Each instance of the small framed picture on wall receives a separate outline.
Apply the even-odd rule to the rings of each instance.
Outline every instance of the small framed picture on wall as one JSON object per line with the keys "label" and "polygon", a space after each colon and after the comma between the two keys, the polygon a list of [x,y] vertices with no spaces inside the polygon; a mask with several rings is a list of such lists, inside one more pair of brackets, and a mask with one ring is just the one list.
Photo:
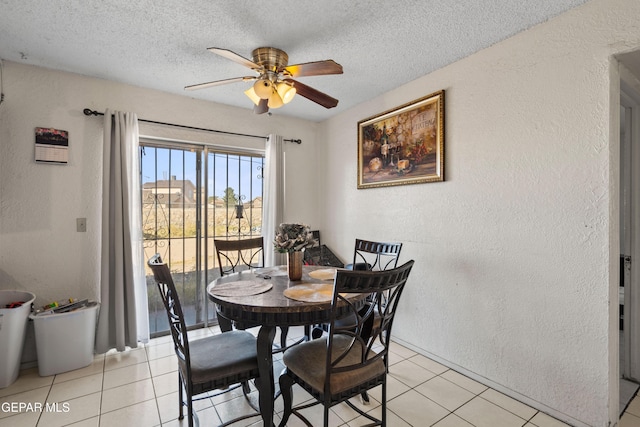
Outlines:
{"label": "small framed picture on wall", "polygon": [[35,161],[39,163],[62,164],[68,164],[68,132],[64,130],[60,130],[51,128],[36,127],[35,130]]}

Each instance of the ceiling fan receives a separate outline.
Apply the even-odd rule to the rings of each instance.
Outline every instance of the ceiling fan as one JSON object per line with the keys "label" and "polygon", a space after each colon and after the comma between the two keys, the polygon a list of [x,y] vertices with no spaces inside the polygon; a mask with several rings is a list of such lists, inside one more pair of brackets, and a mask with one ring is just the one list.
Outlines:
{"label": "ceiling fan", "polygon": [[344,73],[341,65],[332,60],[317,61],[292,65],[288,65],[288,57],[287,53],[279,49],[271,47],[261,47],[252,51],[252,61],[227,49],[211,47],[207,49],[210,51],[254,70],[259,75],[239,77],[186,86],[184,90],[194,90],[243,81],[256,81],[245,93],[254,103],[254,113],[261,114],[268,112],[270,108],[278,108],[291,101],[296,93],[326,108],[332,108],[338,105],[338,100],[326,94],[299,82],[293,78]]}

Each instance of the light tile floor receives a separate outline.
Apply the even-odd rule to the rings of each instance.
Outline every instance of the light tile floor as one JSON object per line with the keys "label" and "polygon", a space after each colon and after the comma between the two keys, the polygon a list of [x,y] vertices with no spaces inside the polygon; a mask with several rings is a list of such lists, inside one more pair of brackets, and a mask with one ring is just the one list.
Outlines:
{"label": "light tile floor", "polygon": [[[153,339],[147,346],[122,352],[96,356],[92,364],[84,368],[54,376],[40,377],[36,368],[22,371],[17,381],[8,387],[0,390],[0,427],[17,427],[52,426],[102,427],[187,426],[187,419],[178,421],[177,392],[178,388],[177,365],[170,336]],[[566,424],[466,377],[404,347],[393,342],[388,381],[388,425],[392,427],[474,427],[558,427]],[[241,394],[234,392],[197,402],[196,407],[201,426],[215,426],[249,410]],[[365,424],[364,420],[343,404],[331,409],[331,426],[357,427]],[[640,397],[630,403],[619,427],[640,427]],[[366,408],[376,414],[380,412],[380,389],[370,393],[371,403]],[[321,407],[317,406],[304,412],[315,425],[321,425]],[[215,327],[189,332],[193,338],[219,333],[219,329]],[[294,389],[295,404],[310,398],[302,389]],[[262,426],[260,418],[252,418],[236,424],[240,426]],[[287,425],[295,427],[304,425],[297,417],[292,417]],[[282,410],[282,399],[276,401],[276,423]],[[302,329],[292,328],[289,333],[291,338],[302,335]],[[278,373],[282,368],[281,358],[277,358],[274,368]]]}

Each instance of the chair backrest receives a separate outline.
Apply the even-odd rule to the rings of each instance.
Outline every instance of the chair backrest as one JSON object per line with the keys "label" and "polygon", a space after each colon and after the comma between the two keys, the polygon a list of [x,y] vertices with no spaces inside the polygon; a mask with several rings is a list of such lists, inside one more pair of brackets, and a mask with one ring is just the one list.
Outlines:
{"label": "chair backrest", "polygon": [[314,242],[312,246],[309,247],[319,247],[321,246],[320,231],[318,230],[312,230],[311,233],[312,233],[312,237]]}
{"label": "chair backrest", "polygon": [[263,237],[255,237],[255,238],[232,240],[220,240],[214,239],[214,244],[216,251],[221,276],[246,269],[258,267],[264,267],[264,241]]}
{"label": "chair backrest", "polygon": [[[388,368],[387,358],[393,322],[397,307],[414,262],[411,260],[401,266],[393,269],[378,271],[338,270],[334,282],[334,290],[332,300],[332,309],[328,333],[327,354],[334,356],[326,359],[326,371],[330,374],[326,376],[325,393],[328,393],[331,374],[366,366],[381,358]],[[370,294],[366,301],[365,309],[359,308],[355,302],[349,300],[350,294],[359,293]],[[380,319],[370,333],[361,334],[366,330],[367,320],[374,315]],[[361,350],[360,359],[354,362],[351,358],[344,358],[354,349]],[[347,316],[353,316],[354,322],[341,323],[335,321],[345,317],[344,307],[347,307]],[[338,336],[340,344],[337,349],[333,348]],[[351,344],[344,346],[345,340]],[[375,352],[371,349],[375,345]]]}
{"label": "chair backrest", "polygon": [[402,247],[402,243],[392,243],[376,242],[359,239],[356,239],[353,260],[353,270],[385,270],[396,267]]}
{"label": "chair backrest", "polygon": [[160,254],[156,254],[147,261],[147,263],[153,273],[163,304],[165,308],[169,324],[169,329],[173,339],[175,352],[179,360],[179,365],[187,370],[183,374],[190,375],[191,368],[190,363],[189,345],[186,326],[179,297],[169,269],[168,265],[162,261]]}

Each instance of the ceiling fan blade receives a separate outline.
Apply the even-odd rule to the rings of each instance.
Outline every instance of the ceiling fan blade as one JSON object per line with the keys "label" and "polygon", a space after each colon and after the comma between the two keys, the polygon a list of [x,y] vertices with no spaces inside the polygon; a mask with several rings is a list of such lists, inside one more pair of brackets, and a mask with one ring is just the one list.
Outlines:
{"label": "ceiling fan blade", "polygon": [[286,79],[287,82],[291,82],[296,90],[298,94],[312,101],[321,105],[326,108],[332,108],[337,106],[339,101],[336,99],[330,96],[311,87],[292,79]]}
{"label": "ceiling fan blade", "polygon": [[207,88],[209,87],[223,85],[243,81],[249,81],[256,80],[256,77],[250,76],[240,77],[222,80],[220,80],[204,83],[187,86],[183,89],[188,90],[195,90]]}
{"label": "ceiling fan blade", "polygon": [[321,75],[340,74],[344,73],[341,65],[332,60],[323,60],[325,61],[320,61],[297,64],[287,66],[283,68],[293,77],[300,77]]}
{"label": "ceiling fan blade", "polygon": [[212,47],[207,49],[208,50],[219,55],[238,63],[252,69],[257,70],[263,69],[261,66],[246,58],[227,49],[226,49]]}
{"label": "ceiling fan blade", "polygon": [[259,104],[258,105],[254,105],[254,109],[253,110],[255,114],[263,114],[269,111],[268,103],[268,99],[261,99]]}

